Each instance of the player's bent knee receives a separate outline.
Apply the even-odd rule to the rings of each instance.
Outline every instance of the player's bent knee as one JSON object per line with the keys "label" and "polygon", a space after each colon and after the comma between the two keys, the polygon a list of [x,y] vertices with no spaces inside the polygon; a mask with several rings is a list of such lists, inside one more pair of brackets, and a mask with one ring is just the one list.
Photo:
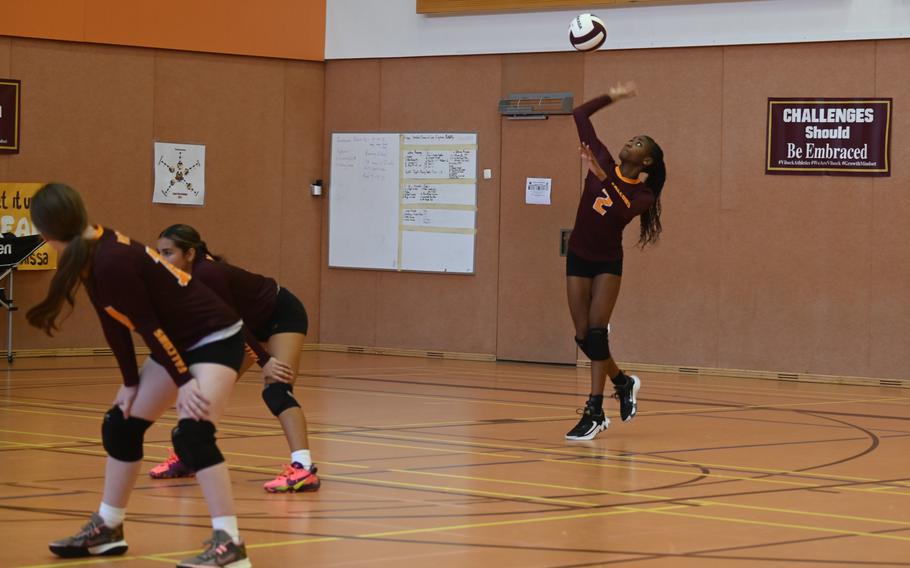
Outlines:
{"label": "player's bent knee", "polygon": [[585,339],[579,339],[578,337],[574,337],[575,341],[579,349],[590,359],[590,355],[588,351]]}
{"label": "player's bent knee", "polygon": [[273,415],[277,417],[288,409],[300,406],[293,394],[293,388],[291,384],[274,382],[267,385],[262,392],[262,399]]}
{"label": "player's bent knee", "polygon": [[610,359],[609,338],[609,332],[607,328],[592,328],[587,331],[584,342],[587,349],[586,353],[592,361],[600,361]]}
{"label": "player's bent knee", "polygon": [[172,431],[172,441],[175,452],[182,462],[196,472],[224,462],[223,456],[216,444],[215,429],[214,424],[208,421],[198,421],[191,419],[181,419]]}
{"label": "player's bent knee", "polygon": [[143,445],[145,432],[153,424],[149,420],[133,417],[125,418],[119,406],[114,405],[105,415],[102,426],[102,440],[104,448],[110,457],[125,462],[134,462],[143,459]]}

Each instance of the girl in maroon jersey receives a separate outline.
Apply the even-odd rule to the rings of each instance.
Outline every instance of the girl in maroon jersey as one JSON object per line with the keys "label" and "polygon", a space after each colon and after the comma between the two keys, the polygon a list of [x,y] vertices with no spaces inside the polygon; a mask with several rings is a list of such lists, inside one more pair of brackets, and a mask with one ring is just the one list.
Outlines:
{"label": "girl in maroon jersey", "polygon": [[[308,326],[307,314],[302,303],[288,290],[279,286],[275,280],[232,266],[209,252],[199,233],[192,226],[177,224],[167,228],[159,235],[158,252],[175,266],[189,273],[207,285],[241,315],[245,324],[247,344],[263,370],[264,387],[262,397],[268,408],[279,420],[291,450],[290,463],[279,476],[264,485],[265,491],[273,492],[315,491],[321,486],[310,454],[305,416],[292,391]],[[174,477],[191,474],[175,455],[149,472],[154,477]],[[267,351],[260,342],[267,343]]]}
{"label": "girl in maroon jersey", "polygon": [[662,229],[660,221],[660,197],[666,176],[662,150],[649,136],[637,136],[628,141],[619,152],[619,165],[597,136],[590,118],[593,113],[615,101],[636,95],[634,83],[612,87],[609,93],[578,106],[573,112],[581,144],[581,154],[589,169],[568,246],[566,270],[568,302],[575,329],[575,341],[591,361],[591,392],[578,424],[565,435],[569,440],[589,440],[608,427],[609,421],[603,411],[604,386],[609,375],[620,404],[620,414],[623,421],[631,420],[637,412],[637,394],[642,382],[637,376],[624,374],[615,363],[609,347],[609,321],[619,293],[623,262],[622,231],[634,218],[640,217],[640,246],[656,242]]}
{"label": "girl in maroon jersey", "polygon": [[[179,567],[221,566],[231,568],[247,568],[251,566],[239,534],[228,470],[215,440],[216,424],[223,414],[244,356],[240,316],[206,287],[164,260],[156,251],[110,229],[90,224],[80,195],[68,185],[47,184],[35,194],[30,205],[31,218],[44,239],[60,253],[59,264],[45,299],[27,313],[29,323],[52,335],[65,303],[73,306],[78,287],[83,284],[100,318],[104,334],[121,368],[123,382],[102,424],[102,442],[108,454],[101,507],[77,535],[50,543],[51,552],[62,557],[124,554],[127,550],[123,527],[126,506],[141,464],[145,431],[175,402],[179,419],[171,437],[180,457],[193,465],[212,518],[213,536],[203,554],[180,562]],[[138,370],[131,332],[137,332],[151,350],[151,355]]]}

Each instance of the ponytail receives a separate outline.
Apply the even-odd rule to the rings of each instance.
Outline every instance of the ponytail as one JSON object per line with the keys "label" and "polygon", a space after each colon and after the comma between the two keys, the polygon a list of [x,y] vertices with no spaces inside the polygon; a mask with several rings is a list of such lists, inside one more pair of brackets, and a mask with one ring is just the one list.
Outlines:
{"label": "ponytail", "polygon": [[175,245],[185,253],[192,249],[196,251],[196,259],[201,260],[208,256],[212,257],[217,262],[224,262],[224,257],[210,252],[206,244],[197,230],[190,226],[185,224],[176,224],[168,227],[159,234],[159,238],[167,238],[174,242]]}
{"label": "ponytail", "polygon": [[640,216],[640,236],[638,244],[642,249],[649,244],[656,244],[662,231],[662,226],[660,218],[662,208],[660,198],[666,178],[666,169],[663,157],[663,152],[659,145],[650,137],[644,136],[651,144],[651,151],[652,163],[645,171],[648,175],[645,183],[655,196],[655,200],[651,207]]}
{"label": "ponytail", "polygon": [[31,200],[30,209],[31,218],[39,232],[46,238],[68,243],[59,258],[57,270],[50,284],[46,298],[27,312],[26,316],[29,324],[43,330],[49,337],[58,329],[57,320],[65,303],[74,306],[75,295],[79,287],[88,276],[98,240],[82,238],[87,225],[87,214],[80,196],[75,190],[63,184],[48,184],[39,189]]}
{"label": "ponytail", "polygon": [[57,320],[66,302],[70,307],[74,306],[75,295],[86,276],[90,268],[91,263],[98,241],[84,239],[81,235],[73,238],[59,258],[56,272],[50,284],[46,298],[27,312],[27,319],[29,324],[42,330],[50,337],[58,329]]}

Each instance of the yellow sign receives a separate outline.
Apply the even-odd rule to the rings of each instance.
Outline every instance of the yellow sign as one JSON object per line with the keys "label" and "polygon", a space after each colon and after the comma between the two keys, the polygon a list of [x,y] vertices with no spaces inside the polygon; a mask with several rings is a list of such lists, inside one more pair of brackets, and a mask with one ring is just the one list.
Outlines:
{"label": "yellow sign", "polygon": [[[45,184],[42,183],[0,183],[0,233],[12,233],[16,236],[34,235],[38,233],[31,221],[29,211],[32,196]],[[21,270],[40,270],[55,269],[57,265],[57,253],[49,245],[45,244],[28,257],[17,267]]]}

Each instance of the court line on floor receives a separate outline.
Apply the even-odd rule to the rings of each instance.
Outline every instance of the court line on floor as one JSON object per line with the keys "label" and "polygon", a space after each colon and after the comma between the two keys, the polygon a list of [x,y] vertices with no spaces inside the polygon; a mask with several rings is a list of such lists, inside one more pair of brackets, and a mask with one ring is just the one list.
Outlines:
{"label": "court line on floor", "polygon": [[583,492],[587,494],[598,493],[611,496],[632,497],[664,501],[672,500],[673,502],[701,506],[715,506],[756,511],[771,512],[828,518],[833,519],[870,522],[910,527],[910,521],[906,521],[811,511],[799,509],[792,509],[740,504],[709,500],[698,498],[674,497],[662,495],[625,491],[612,491],[599,488],[587,488],[548,483],[543,483],[496,478],[450,474],[401,469],[389,470],[389,471],[437,477],[460,479],[471,481],[482,481],[510,485],[516,485],[575,492]]}
{"label": "court line on floor", "polygon": [[[387,538],[391,536],[400,536],[501,526],[603,517],[647,512],[651,509],[636,507],[624,507],[619,510],[603,511],[565,515],[558,515],[528,519],[509,519],[511,520],[415,528],[347,536],[319,537],[246,545],[248,550],[264,549],[322,542],[335,542],[349,540],[366,540]],[[195,554],[199,551],[198,550],[179,551],[144,555],[117,557],[108,557],[104,560],[97,559],[70,561],[60,561],[50,564],[20,566],[19,568],[51,568],[108,562],[124,562],[136,560],[149,560],[175,562],[171,557]],[[670,505],[660,508],[670,510],[686,507],[681,505]]]}
{"label": "court line on floor", "polygon": [[[612,459],[623,462],[685,467],[701,466],[738,471],[809,477],[833,481],[844,481],[868,483],[882,483],[877,479],[864,477],[796,471],[770,468],[701,462],[693,462],[685,460],[672,460],[660,457],[623,455],[602,450],[594,450],[588,453],[581,453],[576,450],[564,450],[556,448],[540,448],[540,447],[449,439],[423,438],[411,436],[404,437],[386,433],[376,434],[364,431],[356,435],[370,438],[379,437],[408,440],[415,442],[445,444],[460,446],[486,447],[499,451],[528,452],[561,455],[574,458]],[[558,463],[576,463],[568,461],[541,458],[541,461],[552,461]],[[333,441],[341,441],[345,438],[322,438]],[[581,465],[595,465],[588,462],[581,462]],[[413,450],[422,446],[408,446]],[[754,478],[743,478],[750,481]],[[791,482],[798,485],[798,482]]]}
{"label": "court line on floor", "polygon": [[[829,475],[807,472],[796,472],[784,470],[699,462],[676,461],[659,458],[647,458],[623,456],[606,453],[590,454],[580,454],[574,451],[567,451],[551,448],[542,448],[455,440],[417,439],[410,437],[405,439],[425,443],[444,444],[458,446],[488,447],[494,450],[481,452],[465,450],[454,451],[449,448],[436,448],[406,444],[393,444],[386,442],[374,442],[326,436],[311,436],[326,441],[400,448],[444,453],[504,457],[510,459],[523,459],[523,457],[499,452],[503,451],[532,452],[561,455],[582,459],[586,458],[615,459],[631,465],[579,462],[541,458],[540,461],[545,462],[622,469],[634,469],[679,475],[692,475],[687,471],[669,470],[652,468],[636,467],[635,464],[642,463],[682,467],[702,466],[739,471],[817,478],[834,481],[848,481],[874,484],[882,482],[873,479],[850,476]],[[745,476],[734,476],[709,472],[706,477],[761,483],[778,484],[810,488],[819,486],[815,484],[784,480],[758,479]],[[101,439],[59,435],[1,429],[0,432],[42,436],[59,437],[101,444]],[[358,464],[348,464],[337,462],[322,462],[326,464],[357,469],[371,469],[371,467]],[[261,456],[226,451],[224,455],[232,455],[282,460],[273,456]],[[905,493],[881,488],[875,488],[875,494],[888,494],[903,495]],[[858,492],[869,492],[874,488],[852,488],[848,487],[843,490]],[[169,446],[149,444],[149,446],[164,449]],[[382,433],[382,437],[398,439],[398,437]],[[370,432],[360,432],[360,436],[371,437]],[[95,456],[90,450],[79,450],[78,453],[87,453]]]}

